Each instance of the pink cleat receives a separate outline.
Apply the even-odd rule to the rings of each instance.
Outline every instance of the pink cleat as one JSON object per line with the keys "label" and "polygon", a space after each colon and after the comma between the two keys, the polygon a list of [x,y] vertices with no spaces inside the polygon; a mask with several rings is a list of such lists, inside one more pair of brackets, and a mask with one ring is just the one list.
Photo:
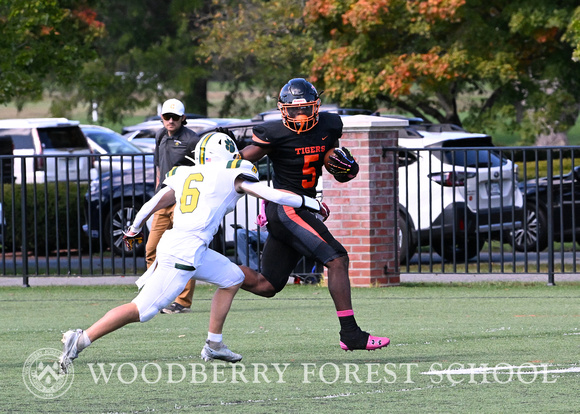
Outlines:
{"label": "pink cleat", "polygon": [[385,347],[390,344],[390,339],[386,337],[376,337],[368,334],[368,339],[365,347],[360,347],[354,346],[350,347],[340,340],[340,346],[343,350],[348,351],[352,351],[358,349],[365,349],[370,351],[378,349]]}

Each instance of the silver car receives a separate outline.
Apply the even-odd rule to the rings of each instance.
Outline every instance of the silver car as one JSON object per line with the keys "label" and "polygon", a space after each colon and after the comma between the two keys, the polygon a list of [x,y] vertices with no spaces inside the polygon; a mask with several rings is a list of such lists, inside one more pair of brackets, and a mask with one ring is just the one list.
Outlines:
{"label": "silver car", "polygon": [[19,184],[24,181],[29,183],[51,181],[87,181],[90,177],[90,170],[92,166],[92,151],[86,138],[80,129],[78,121],[72,121],[65,118],[36,118],[32,119],[12,119],[0,120],[0,137],[11,137],[14,147],[14,169],[15,183]]}
{"label": "silver car", "polygon": [[95,157],[94,170],[101,173],[113,169],[133,169],[137,167],[143,168],[153,168],[153,155],[128,141],[118,133],[108,128],[96,125],[80,125],[81,129],[87,138],[90,146],[94,153],[102,156]]}
{"label": "silver car", "polygon": [[[153,152],[155,147],[155,135],[157,131],[161,129],[163,125],[161,120],[154,120],[150,121],[146,121],[132,126],[123,127],[122,131],[123,137],[135,145],[138,146],[147,152]],[[197,133],[219,127],[224,127],[228,124],[241,121],[240,119],[232,118],[195,118],[193,119],[187,119],[187,123],[185,126]]]}

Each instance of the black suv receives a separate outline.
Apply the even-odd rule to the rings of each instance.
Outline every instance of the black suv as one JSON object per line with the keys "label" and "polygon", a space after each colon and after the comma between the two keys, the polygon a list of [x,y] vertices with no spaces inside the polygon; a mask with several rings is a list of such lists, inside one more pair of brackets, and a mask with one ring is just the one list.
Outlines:
{"label": "black suv", "polygon": [[[580,244],[580,165],[567,174],[560,176],[553,176],[552,181],[546,177],[530,180],[520,183],[519,187],[524,194],[525,200],[525,223],[523,228],[515,231],[511,242],[515,250],[523,252],[538,252],[547,248],[549,243],[549,232],[551,230],[554,242],[575,242]],[[548,222],[549,212],[551,213],[551,223]]]}

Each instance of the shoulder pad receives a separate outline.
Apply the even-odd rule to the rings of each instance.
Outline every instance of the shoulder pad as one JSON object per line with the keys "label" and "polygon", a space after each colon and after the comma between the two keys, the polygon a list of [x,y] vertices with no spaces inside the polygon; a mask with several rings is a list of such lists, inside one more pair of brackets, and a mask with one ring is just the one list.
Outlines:
{"label": "shoulder pad", "polygon": [[166,177],[169,177],[175,175],[176,171],[178,167],[174,167],[166,173]]}
{"label": "shoulder pad", "polygon": [[258,171],[255,165],[248,161],[240,159],[236,159],[228,162],[226,166],[227,169],[239,169],[239,175],[242,175],[246,179],[250,181],[259,181],[258,175]]}
{"label": "shoulder pad", "polygon": [[253,133],[252,140],[254,144],[258,146],[267,147],[271,144],[274,144],[280,140],[283,140],[286,136],[292,132],[287,128],[284,125],[281,119],[277,120],[267,121],[261,124],[257,125],[253,127]]}
{"label": "shoulder pad", "polygon": [[252,163],[246,160],[240,159],[233,159],[235,160],[228,161],[226,165],[226,168],[230,169],[231,168],[249,168],[254,167]]}

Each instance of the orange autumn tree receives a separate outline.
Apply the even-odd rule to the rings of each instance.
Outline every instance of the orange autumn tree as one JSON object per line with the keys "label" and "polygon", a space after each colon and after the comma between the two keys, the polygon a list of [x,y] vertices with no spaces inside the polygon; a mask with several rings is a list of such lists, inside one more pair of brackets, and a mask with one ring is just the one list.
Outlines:
{"label": "orange autumn tree", "polygon": [[306,3],[305,16],[312,36],[318,39],[319,46],[311,60],[311,78],[331,100],[347,105],[375,108],[385,107],[394,112],[404,112],[432,121],[454,123],[472,128],[492,130],[497,127],[517,133],[527,142],[533,142],[538,136],[564,133],[577,121],[580,105],[580,65],[572,58],[574,42],[580,39],[577,19],[576,2],[536,0],[495,1],[455,0],[311,0]]}

